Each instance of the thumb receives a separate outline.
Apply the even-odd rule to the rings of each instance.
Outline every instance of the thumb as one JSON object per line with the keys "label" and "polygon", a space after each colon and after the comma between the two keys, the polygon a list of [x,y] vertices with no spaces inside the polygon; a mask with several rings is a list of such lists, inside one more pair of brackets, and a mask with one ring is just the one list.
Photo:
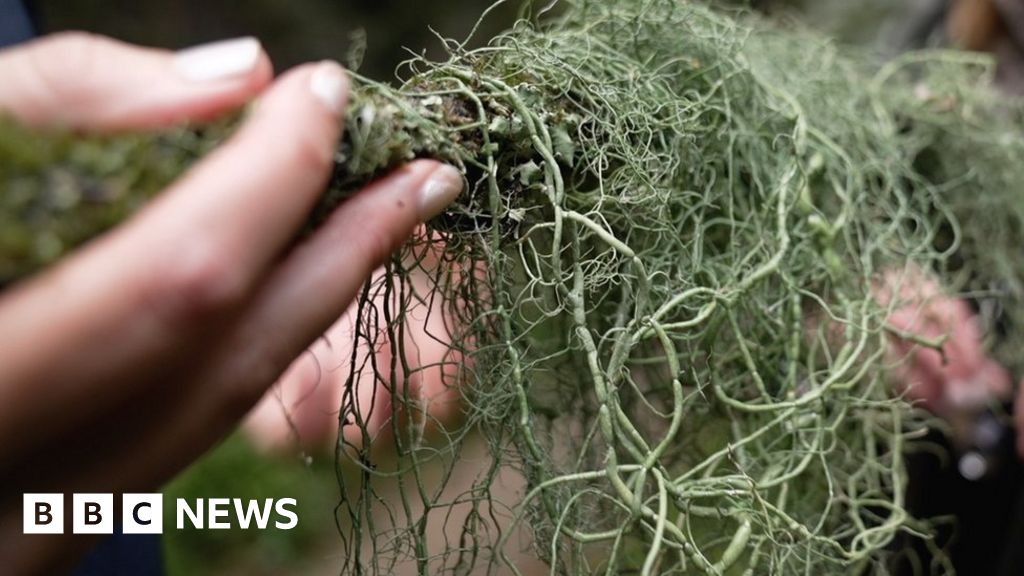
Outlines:
{"label": "thumb", "polygon": [[272,67],[258,40],[247,38],[224,41],[185,50],[177,53],[133,46],[112,39],[80,32],[53,35],[0,53],[0,113],[6,112],[29,125],[102,131],[112,131],[159,127],[191,120],[204,120],[242,104],[260,92],[272,80]]}

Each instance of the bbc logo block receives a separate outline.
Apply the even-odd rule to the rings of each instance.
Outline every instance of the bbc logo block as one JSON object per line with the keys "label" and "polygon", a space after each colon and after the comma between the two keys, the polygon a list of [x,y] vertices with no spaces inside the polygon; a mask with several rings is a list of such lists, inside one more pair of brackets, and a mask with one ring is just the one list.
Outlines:
{"label": "bbc logo block", "polygon": [[77,494],[73,495],[73,512],[72,517],[73,534],[113,534],[114,523],[113,518],[113,494]]}
{"label": "bbc logo block", "polygon": [[[73,494],[71,516],[73,534],[112,534],[114,530],[114,500],[112,494]],[[64,494],[33,494],[24,494],[23,509],[23,534],[63,534],[65,526]]]}
{"label": "bbc logo block", "polygon": [[63,533],[64,524],[63,511],[64,494],[24,494],[23,511],[23,534],[59,534]]}
{"label": "bbc logo block", "polygon": [[122,515],[121,524],[123,534],[160,534],[163,530],[163,498],[161,494],[135,494],[125,493],[122,498]]}
{"label": "bbc logo block", "polygon": [[[23,533],[28,534],[62,534],[65,529],[65,515],[70,516],[72,534],[113,534],[117,525],[123,534],[162,534],[164,527],[163,494],[126,493],[121,495],[120,510],[116,509],[114,495],[94,493],[70,495],[72,509],[65,512],[65,496],[61,494],[30,493],[24,495],[23,512]],[[255,529],[292,530],[298,525],[297,502],[295,498],[268,498],[251,500],[235,498],[199,498],[192,500],[177,498],[173,506],[176,529],[218,530],[236,528],[244,530]]]}
{"label": "bbc logo block", "polygon": [[[113,534],[115,525],[114,494],[105,493],[76,493],[71,495],[72,507],[70,512],[72,534]],[[25,494],[23,505],[23,534],[63,534],[65,527],[64,494]],[[123,494],[122,501],[121,531],[126,534],[158,534],[162,532],[163,510],[163,498],[161,494]]]}

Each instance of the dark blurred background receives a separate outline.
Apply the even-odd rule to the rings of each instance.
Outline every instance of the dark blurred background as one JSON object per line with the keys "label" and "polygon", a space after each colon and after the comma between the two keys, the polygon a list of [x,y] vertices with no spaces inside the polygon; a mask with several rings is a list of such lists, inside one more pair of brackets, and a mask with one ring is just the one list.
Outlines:
{"label": "dark blurred background", "polygon": [[[463,39],[490,2],[486,0],[453,0],[432,2],[420,0],[85,0],[79,1],[39,0],[32,3],[41,30],[86,30],[101,33],[134,43],[167,48],[179,48],[225,38],[248,35],[257,35],[267,48],[277,68],[281,70],[305,61],[332,58],[348,63],[354,38],[365,38],[366,57],[359,71],[379,79],[389,78],[396,65],[409,56],[409,50],[440,56],[441,46],[431,28],[443,37]],[[486,21],[480,39],[485,40],[509,24],[517,9],[517,2],[512,2]]]}
{"label": "dark blurred background", "polygon": [[[179,48],[219,39],[256,34],[264,42],[279,70],[310,60],[333,58],[350,65],[352,48],[365,42],[366,52],[359,72],[381,80],[391,78],[395,66],[412,52],[438,57],[444,52],[436,35],[462,40],[492,0],[212,0],[82,0],[74,2],[55,0],[29,0],[42,31],[78,29],[102,33],[130,42],[168,48]],[[710,3],[763,12],[777,19],[795,21],[817,29],[844,42],[873,46],[881,54],[890,56],[907,49],[954,44],[968,49],[990,51],[1000,56],[1002,84],[1024,93],[1024,66],[1011,66],[1008,62],[1022,60],[1020,47],[1024,40],[1024,0],[706,0]],[[510,0],[487,19],[476,38],[477,45],[506,27],[526,0]]]}

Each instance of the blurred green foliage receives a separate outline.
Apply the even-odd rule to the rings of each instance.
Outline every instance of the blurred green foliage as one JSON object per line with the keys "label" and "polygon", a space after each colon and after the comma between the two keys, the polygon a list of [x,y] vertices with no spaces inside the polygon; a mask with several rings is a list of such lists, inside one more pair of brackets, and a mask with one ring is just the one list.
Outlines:
{"label": "blurred green foliage", "polygon": [[334,479],[333,458],[327,457],[305,461],[298,456],[290,459],[275,459],[258,454],[239,434],[228,439],[165,488],[166,502],[171,503],[181,497],[194,504],[197,499],[221,498],[264,499],[296,498],[298,523],[293,530],[259,529],[198,530],[174,528],[175,517],[173,508],[165,511],[164,549],[168,576],[201,576],[207,574],[244,574],[253,576],[318,572],[317,560],[336,553],[330,547],[337,537],[333,527],[334,509],[338,500],[338,488]]}

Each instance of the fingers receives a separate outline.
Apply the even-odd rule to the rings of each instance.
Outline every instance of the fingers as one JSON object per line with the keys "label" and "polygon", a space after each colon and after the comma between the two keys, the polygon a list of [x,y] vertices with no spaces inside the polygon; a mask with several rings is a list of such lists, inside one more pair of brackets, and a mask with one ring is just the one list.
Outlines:
{"label": "fingers", "polygon": [[[115,231],[117,248],[107,251],[102,267],[114,277],[123,276],[126,265],[147,302],[143,306],[168,333],[181,334],[213,313],[228,309],[246,299],[274,261],[289,247],[323,190],[333,166],[333,156],[341,130],[341,119],[347,95],[347,80],[343,70],[332,62],[301,66],[283,76],[262,98],[259,108],[232,139],[200,163],[126,225]],[[92,274],[104,273],[95,265]]]}
{"label": "fingers", "polygon": [[[338,409],[344,384],[340,379],[341,373],[326,366],[321,347],[316,345],[314,349],[300,357],[248,415],[243,423],[243,430],[256,447],[264,451],[292,454],[297,447],[307,451],[319,451],[330,446],[337,437],[338,425]],[[328,356],[333,356],[333,351],[328,351]]]}
{"label": "fingers", "polygon": [[[339,414],[346,388],[345,384],[351,372],[354,336],[354,311],[351,306],[343,317],[331,327],[327,333],[295,361],[246,418],[244,429],[256,446],[264,450],[291,454],[297,448],[318,451],[332,446],[337,439]],[[363,369],[358,377],[359,382],[368,382],[370,386],[355,385],[350,391],[353,401],[366,409],[362,412],[369,426],[374,426],[390,413],[383,398],[378,402],[373,402],[375,392],[370,371]],[[373,351],[360,350],[360,357]],[[370,413],[370,404],[376,409]]]}
{"label": "fingers", "polygon": [[342,205],[313,237],[295,249],[273,273],[255,300],[238,335],[241,340],[235,348],[246,352],[238,358],[252,366],[260,366],[277,376],[289,362],[325,331],[343,313],[366,279],[412,232],[417,224],[435,215],[457,197],[463,186],[462,177],[455,168],[424,160],[415,162],[376,182]]}
{"label": "fingers", "polygon": [[[201,382],[176,397],[180,409],[172,419],[177,425],[173,431],[154,430],[146,445],[167,447],[162,457],[169,460],[173,446],[195,446],[208,442],[211,431],[220,432],[234,426],[254,405],[276,379],[343,313],[364,281],[386,256],[406,238],[419,222],[433,216],[457,196],[462,187],[462,177],[456,170],[433,161],[417,161],[375,183],[342,205],[312,237],[292,250],[264,279],[257,293],[246,299],[243,308],[215,325],[227,325],[225,331],[204,340],[203,354],[209,361]],[[192,314],[197,319],[206,318],[206,327],[210,330],[210,314]],[[375,398],[373,388],[366,389],[369,398]],[[182,329],[169,332],[180,336]],[[190,454],[179,455],[183,462]]]}
{"label": "fingers", "polygon": [[[69,404],[90,392],[77,382],[129,382],[135,375],[125,371],[152,371],[193,348],[198,355],[206,351],[204,340],[216,340],[229,323],[225,311],[233,312],[255,288],[268,264],[278,258],[294,237],[327,180],[340,127],[340,113],[344,98],[344,75],[336,64],[303,66],[287,74],[267,92],[259,109],[234,138],[127,223],[86,246],[56,267],[4,294],[0,305],[0,339],[17,344],[8,352],[23,362],[6,366],[5,375],[16,381],[20,374],[59,384]],[[0,399],[31,403],[30,390],[0,387]],[[25,398],[10,398],[11,390],[24,390]]]}
{"label": "fingers", "polygon": [[162,50],[136,47],[107,38],[83,33],[63,33],[38,40],[20,47],[0,52],[0,108],[31,125],[103,131],[149,128],[208,118],[241,105],[260,92],[272,80],[272,68],[269,59],[256,39],[246,38],[221,42],[174,53]]}
{"label": "fingers", "polygon": [[898,287],[902,304],[886,319],[890,326],[902,332],[933,340],[944,339],[941,351],[921,347],[911,342],[894,337],[890,344],[890,356],[899,363],[896,373],[897,378],[906,389],[909,396],[933,411],[942,412],[969,409],[985,404],[994,398],[1003,399],[1009,394],[1010,383],[1009,375],[1003,367],[989,358],[984,348],[982,330],[973,311],[965,301],[943,294],[934,281],[913,276],[902,286],[889,277],[879,300],[888,305],[891,301],[891,292]]}
{"label": "fingers", "polygon": [[[146,454],[140,456],[135,449],[126,450],[125,469],[118,476],[129,479],[130,467],[149,471],[170,469],[194,456],[189,448],[207,445],[212,436],[233,428],[291,363],[342,314],[370,272],[422,221],[439,212],[462,188],[461,175],[453,169],[431,161],[418,161],[373,184],[341,206],[316,234],[292,251],[269,276],[258,293],[248,300],[241,319],[231,320],[231,329],[208,344],[205,353],[210,362],[201,380],[188,390],[175,390],[175,412],[163,421],[176,423],[173,428],[155,427],[139,438],[137,447],[146,447]],[[361,383],[350,392],[359,396],[351,401],[368,420],[366,424],[378,430],[389,415],[389,396]],[[454,406],[453,393],[448,393],[443,401],[439,398],[428,417],[432,421]],[[300,390],[301,395],[344,391],[344,387],[322,388],[329,379],[307,380],[317,387]],[[409,384],[411,393],[421,396],[438,388],[421,382]],[[315,407],[331,415],[338,404]],[[315,426],[321,434],[325,428],[322,419]],[[153,458],[141,466],[139,458],[149,458],[152,453]],[[300,371],[308,356],[295,364]]]}
{"label": "fingers", "polygon": [[[451,422],[461,405],[456,385],[459,366],[465,363],[461,353],[454,350],[442,296],[431,297],[432,279],[441,267],[431,246],[417,261],[420,267],[410,273],[408,290],[416,295],[404,307],[403,344],[392,343],[392,335],[382,326],[375,329],[366,325],[365,316],[382,318],[386,307],[393,311],[399,306],[389,300],[383,289],[372,291],[361,321],[354,305],[304,354],[293,364],[248,416],[244,428],[251,440],[261,449],[291,454],[297,449],[320,450],[334,447],[338,439],[339,416],[347,423],[342,426],[343,440],[353,446],[362,446],[364,433],[373,439],[394,425],[393,416],[413,420],[421,433],[428,433]],[[390,374],[394,352],[402,355],[401,368]],[[359,350],[353,350],[354,342],[359,342]],[[384,374],[374,374],[374,367]]]}

